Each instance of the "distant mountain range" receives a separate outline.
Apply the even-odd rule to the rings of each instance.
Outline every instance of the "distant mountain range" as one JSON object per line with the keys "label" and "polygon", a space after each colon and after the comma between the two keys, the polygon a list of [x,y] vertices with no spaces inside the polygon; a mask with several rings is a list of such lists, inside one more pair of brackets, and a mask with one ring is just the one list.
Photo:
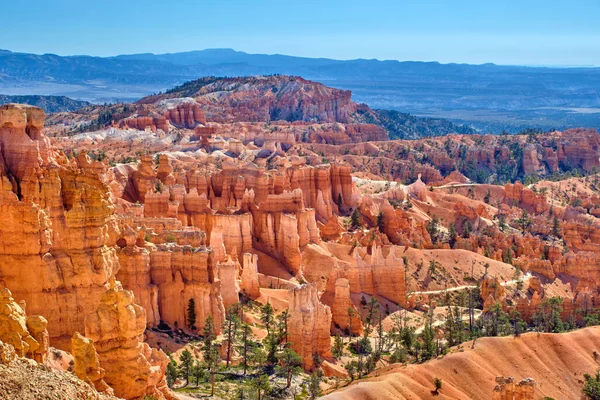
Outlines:
{"label": "distant mountain range", "polygon": [[0,94],[0,104],[13,103],[27,104],[42,108],[46,113],[67,112],[74,111],[90,105],[89,102],[76,100],[63,96],[52,96],[30,95],[16,95],[12,96]]}
{"label": "distant mountain range", "polygon": [[0,93],[62,95],[94,102],[101,102],[121,100],[132,101],[154,92],[158,92],[190,80],[205,76],[239,76],[275,74],[298,75],[333,87],[352,90],[354,101],[367,103],[374,108],[391,109],[423,116],[440,117],[459,122],[467,122],[482,131],[518,130],[528,127],[547,129],[583,126],[600,128],[600,68],[544,68],[494,65],[442,64],[434,62],[405,62],[356,59],[347,61],[274,55],[249,54],[229,49],[212,49],[190,52],[166,54],[136,54],[108,57],[37,55],[0,50]]}

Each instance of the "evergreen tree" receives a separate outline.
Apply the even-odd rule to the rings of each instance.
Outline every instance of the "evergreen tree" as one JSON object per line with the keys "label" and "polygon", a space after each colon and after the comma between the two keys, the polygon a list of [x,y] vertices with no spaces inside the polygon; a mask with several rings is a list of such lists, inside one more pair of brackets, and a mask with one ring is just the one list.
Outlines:
{"label": "evergreen tree", "polygon": [[302,359],[300,355],[290,348],[285,348],[276,356],[279,362],[276,368],[277,372],[281,375],[286,376],[286,388],[290,387],[293,375],[301,371]]}
{"label": "evergreen tree", "polygon": [[383,214],[380,210],[377,216],[377,227],[380,232],[384,232],[384,221]]}
{"label": "evergreen tree", "polygon": [[211,344],[208,358],[205,361],[209,369],[211,380],[211,397],[214,397],[215,385],[215,378],[217,371],[218,366],[220,359],[219,353],[217,348],[214,344]]}
{"label": "evergreen tree", "polygon": [[523,210],[521,217],[515,220],[521,229],[522,232],[525,233],[532,223],[532,221],[527,210]]}
{"label": "evergreen tree", "polygon": [[321,393],[320,386],[320,385],[322,378],[322,374],[323,374],[321,370],[318,370],[313,372],[310,376],[309,381],[309,398],[312,400],[317,399]]}
{"label": "evergreen tree", "polygon": [[436,357],[436,352],[435,333],[432,326],[431,321],[431,316],[430,318],[430,322],[425,325],[422,336],[423,342],[423,346],[422,359],[427,360]]}
{"label": "evergreen tree", "polygon": [[472,230],[472,226],[471,222],[467,220],[464,224],[463,227],[463,238],[468,239]]}
{"label": "evergreen tree", "polygon": [[225,323],[224,332],[227,338],[226,366],[228,369],[231,357],[231,353],[237,333],[240,322],[239,315],[240,306],[238,302],[229,306],[225,318]]}
{"label": "evergreen tree", "polygon": [[491,196],[491,192],[490,189],[488,189],[486,194],[483,199],[486,204],[489,204]]}
{"label": "evergreen tree", "polygon": [[170,361],[168,365],[167,366],[166,373],[166,377],[167,383],[170,388],[172,388],[179,374],[179,368],[177,362],[171,357],[170,356]]}
{"label": "evergreen tree", "polygon": [[200,380],[204,378],[204,370],[202,366],[199,361],[196,361],[193,367],[192,368],[191,375],[194,377],[196,386],[198,386],[200,381]]}
{"label": "evergreen tree", "polygon": [[194,361],[191,352],[186,348],[181,354],[180,359],[179,374],[185,381],[185,386],[189,385],[189,377],[191,374]]}
{"label": "evergreen tree", "polygon": [[288,337],[288,325],[289,315],[288,310],[284,310],[276,318],[277,322],[278,332],[278,342],[282,345],[287,343]]}
{"label": "evergreen tree", "polygon": [[351,215],[351,224],[350,224],[352,229],[357,229],[363,226],[360,220],[360,215],[358,209],[354,209],[354,210]]}
{"label": "evergreen tree", "polygon": [[556,217],[554,217],[553,222],[552,233],[554,237],[560,238],[560,220]]}
{"label": "evergreen tree", "polygon": [[440,393],[439,392],[442,388],[443,384],[442,379],[441,379],[437,377],[434,379],[434,383],[435,389],[434,391],[436,395]]}
{"label": "evergreen tree", "polygon": [[261,321],[265,327],[266,331],[267,329],[267,334],[270,335],[271,333],[271,328],[274,322],[274,310],[268,301],[261,309]]}
{"label": "evergreen tree", "polygon": [[339,193],[337,199],[337,203],[336,201],[339,210],[340,209],[343,205],[343,200],[342,195],[343,194]]}
{"label": "evergreen tree", "polygon": [[193,331],[197,330],[196,329],[196,319],[195,302],[193,298],[190,298],[188,302],[187,313],[187,327]]}
{"label": "evergreen tree", "polygon": [[245,376],[250,365],[255,362],[262,362],[263,356],[258,344],[253,339],[251,327],[247,324],[243,323],[239,331],[239,341],[236,347],[237,352],[241,357],[241,364],[243,368],[243,375]]}
{"label": "evergreen tree", "polygon": [[438,240],[439,226],[439,221],[438,217],[434,215],[432,219],[427,223],[427,228],[426,226],[427,231],[429,234],[433,243],[435,244]]}
{"label": "evergreen tree", "polygon": [[351,381],[353,381],[355,378],[357,370],[357,362],[355,361],[350,361],[344,365],[344,367],[346,370]]}
{"label": "evergreen tree", "polygon": [[449,235],[449,244],[451,248],[454,248],[456,241],[457,237],[457,233],[454,222],[451,222],[449,226],[449,231],[448,229]]}
{"label": "evergreen tree", "polygon": [[596,374],[593,377],[588,374],[584,374],[585,381],[584,386],[582,390],[583,394],[590,400],[600,400],[600,370],[597,370]]}
{"label": "evergreen tree", "polygon": [[204,360],[208,360],[211,356],[210,353],[212,349],[214,340],[216,339],[214,321],[210,314],[205,320],[205,324],[203,330],[203,350]]}
{"label": "evergreen tree", "polygon": [[499,213],[498,216],[498,226],[500,231],[503,232],[506,228],[506,217],[502,214]]}
{"label": "evergreen tree", "polygon": [[344,345],[343,340],[339,335],[336,335],[334,339],[334,343],[332,347],[332,353],[333,357],[339,360],[343,354]]}
{"label": "evergreen tree", "polygon": [[256,378],[252,380],[252,385],[257,391],[257,400],[261,400],[263,398],[262,396],[270,390],[270,387],[268,375],[267,375],[263,373]]}

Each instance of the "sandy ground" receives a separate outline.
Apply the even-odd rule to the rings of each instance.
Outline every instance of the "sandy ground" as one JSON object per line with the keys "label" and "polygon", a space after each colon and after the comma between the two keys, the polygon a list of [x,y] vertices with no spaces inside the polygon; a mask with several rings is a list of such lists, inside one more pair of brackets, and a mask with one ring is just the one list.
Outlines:
{"label": "sandy ground", "polygon": [[513,376],[516,382],[526,378],[533,378],[536,382],[534,398],[551,397],[557,399],[580,399],[584,373],[593,374],[599,366],[600,338],[600,327],[592,327],[572,332],[560,334],[546,334],[528,333],[520,337],[484,338],[478,339],[473,346],[473,342],[464,343],[460,348],[453,348],[453,353],[442,358],[423,364],[404,366],[395,364],[375,372],[375,376],[354,383],[346,388],[323,397],[330,400],[362,399],[366,400],[407,399],[432,399],[433,381],[437,376],[443,380],[443,387],[436,399],[490,399],[495,383],[496,376]]}

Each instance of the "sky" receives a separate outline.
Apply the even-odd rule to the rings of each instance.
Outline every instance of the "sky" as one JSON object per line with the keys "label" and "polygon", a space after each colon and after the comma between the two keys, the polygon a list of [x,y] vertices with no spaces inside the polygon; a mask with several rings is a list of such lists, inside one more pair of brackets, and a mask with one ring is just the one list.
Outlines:
{"label": "sky", "polygon": [[82,54],[102,56],[148,52],[165,53],[217,48],[230,48],[250,53],[279,54],[340,59],[367,58],[470,63],[477,64],[489,62],[508,65],[600,66],[600,0],[420,0],[344,0],[307,0],[301,1],[241,0],[30,0],[24,2],[1,0],[0,49],[29,53],[69,55]]}

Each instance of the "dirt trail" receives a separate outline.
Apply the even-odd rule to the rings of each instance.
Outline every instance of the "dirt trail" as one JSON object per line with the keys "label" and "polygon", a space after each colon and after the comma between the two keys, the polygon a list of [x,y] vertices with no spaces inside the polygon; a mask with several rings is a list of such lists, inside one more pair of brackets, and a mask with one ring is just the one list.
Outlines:
{"label": "dirt trail", "polygon": [[[408,294],[438,294],[448,292],[458,291],[466,289],[473,289],[477,287],[476,285],[461,285],[463,286],[458,286],[450,288],[437,290],[425,291],[419,291],[411,292]],[[518,283],[520,279],[515,279],[517,280],[512,280],[501,282],[501,286],[506,286]],[[522,277],[523,283],[527,283],[532,276],[529,272]]]}

